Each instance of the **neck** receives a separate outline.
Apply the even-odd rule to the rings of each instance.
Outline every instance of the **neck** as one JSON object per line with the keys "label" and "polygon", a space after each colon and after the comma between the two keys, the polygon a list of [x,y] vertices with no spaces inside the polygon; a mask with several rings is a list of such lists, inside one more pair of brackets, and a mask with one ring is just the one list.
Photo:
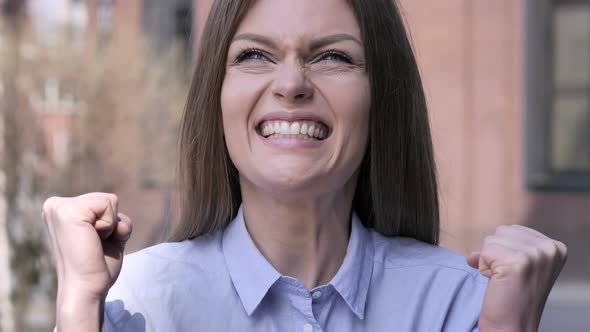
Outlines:
{"label": "neck", "polygon": [[354,191],[354,182],[350,181],[353,185],[349,184],[334,193],[311,197],[278,195],[274,193],[264,193],[247,183],[241,183],[243,202],[243,211],[247,229],[255,244],[263,255],[281,274],[295,278],[304,284],[306,288],[311,289],[319,285],[327,284],[338,271],[346,255],[350,231],[351,214]]}

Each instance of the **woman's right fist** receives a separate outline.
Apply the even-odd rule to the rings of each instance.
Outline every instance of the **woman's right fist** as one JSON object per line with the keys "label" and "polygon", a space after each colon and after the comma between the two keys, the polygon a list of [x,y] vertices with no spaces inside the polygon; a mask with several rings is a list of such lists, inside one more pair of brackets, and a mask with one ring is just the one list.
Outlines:
{"label": "woman's right fist", "polygon": [[131,235],[132,227],[130,219],[125,215],[118,212],[118,199],[116,195],[105,193],[91,193],[72,198],[52,197],[45,201],[42,215],[47,226],[57,271],[58,283],[58,307],[60,302],[77,303],[84,301],[103,301],[109,289],[115,282],[121,269],[125,244]]}

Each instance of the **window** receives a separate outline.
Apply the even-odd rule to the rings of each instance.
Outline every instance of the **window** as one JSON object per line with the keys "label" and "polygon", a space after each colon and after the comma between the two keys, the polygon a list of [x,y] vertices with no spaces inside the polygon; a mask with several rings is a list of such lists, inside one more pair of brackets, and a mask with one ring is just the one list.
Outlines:
{"label": "window", "polygon": [[532,189],[549,190],[579,190],[590,191],[590,0],[527,0],[526,60],[526,137],[527,157],[526,176],[527,186]]}

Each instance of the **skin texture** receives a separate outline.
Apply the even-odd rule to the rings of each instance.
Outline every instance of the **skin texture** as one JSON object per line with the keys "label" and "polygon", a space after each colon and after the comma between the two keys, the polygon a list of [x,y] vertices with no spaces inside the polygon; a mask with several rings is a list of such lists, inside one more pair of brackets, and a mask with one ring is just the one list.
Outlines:
{"label": "skin texture", "polygon": [[[357,177],[356,173],[367,145],[370,98],[361,34],[353,13],[344,0],[259,0],[249,11],[240,25],[228,52],[227,69],[221,96],[223,126],[228,150],[239,173],[245,219],[248,231],[261,252],[279,272],[296,278],[309,288],[329,282],[339,268],[345,256],[349,234],[350,214]],[[92,193],[72,198],[51,197],[44,204],[43,217],[47,225],[58,274],[57,323],[60,331],[100,331],[102,324],[104,297],[120,272],[124,246],[131,233],[131,221],[118,211],[117,197],[112,194]],[[528,228],[520,226],[504,226],[486,240],[481,251],[468,257],[468,263],[490,278],[479,323],[481,331],[536,331],[547,296],[565,261],[567,253],[564,245]],[[263,115],[276,111],[290,112],[305,111],[319,116],[330,126],[331,132],[327,139],[312,147],[282,147],[266,144],[255,129]],[[312,48],[321,39],[335,34],[345,38]]]}

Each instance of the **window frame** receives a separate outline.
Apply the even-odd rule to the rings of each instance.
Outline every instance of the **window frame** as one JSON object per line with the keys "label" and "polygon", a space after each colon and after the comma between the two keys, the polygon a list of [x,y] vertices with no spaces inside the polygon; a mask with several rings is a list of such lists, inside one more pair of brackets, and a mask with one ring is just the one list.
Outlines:
{"label": "window frame", "polygon": [[[555,89],[553,73],[554,59],[554,12],[554,0],[526,0],[525,7],[525,33],[524,72],[525,84],[525,119],[524,123],[526,155],[525,166],[525,185],[527,189],[535,191],[579,191],[590,192],[590,172],[556,171],[552,170],[550,161],[551,141],[550,130],[551,124],[550,119],[554,105],[554,93]],[[580,2],[579,0],[569,0],[573,3]]]}

